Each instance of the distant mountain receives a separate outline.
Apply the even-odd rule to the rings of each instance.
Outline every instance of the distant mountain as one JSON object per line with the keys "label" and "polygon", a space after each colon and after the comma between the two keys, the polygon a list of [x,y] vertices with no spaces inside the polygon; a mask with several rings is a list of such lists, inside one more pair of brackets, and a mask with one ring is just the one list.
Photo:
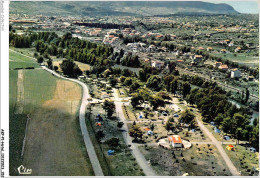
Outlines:
{"label": "distant mountain", "polygon": [[10,6],[10,13],[15,13],[32,15],[36,15],[40,14],[45,15],[84,15],[91,15],[95,16],[104,15],[142,15],[146,16],[157,15],[163,15],[181,13],[198,13],[221,14],[234,14],[238,13],[232,6],[225,4],[215,4],[206,2],[194,1],[130,1],[116,1],[118,2],[112,1],[101,2],[97,1],[63,1],[65,2],[57,1],[31,1],[33,2],[27,1],[11,1]]}

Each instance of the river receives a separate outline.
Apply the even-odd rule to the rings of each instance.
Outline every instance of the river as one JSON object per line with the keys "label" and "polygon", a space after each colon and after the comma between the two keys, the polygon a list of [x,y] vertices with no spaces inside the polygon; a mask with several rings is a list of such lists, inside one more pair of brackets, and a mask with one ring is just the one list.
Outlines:
{"label": "river", "polygon": [[[259,118],[259,112],[258,112],[254,110],[253,111],[252,109],[253,113],[251,117],[251,124],[255,118]],[[230,100],[229,99],[230,104],[231,102],[232,104],[237,106],[237,108],[241,108],[239,107],[244,106],[246,105],[241,105],[243,104],[236,102],[238,101]]]}

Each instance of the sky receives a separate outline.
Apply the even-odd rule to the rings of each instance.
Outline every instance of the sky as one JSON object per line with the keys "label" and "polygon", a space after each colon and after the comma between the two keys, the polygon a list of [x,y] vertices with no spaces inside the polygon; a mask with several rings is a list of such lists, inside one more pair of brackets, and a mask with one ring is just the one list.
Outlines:
{"label": "sky", "polygon": [[215,4],[221,3],[225,3],[230,5],[236,10],[241,13],[255,13],[253,14],[259,13],[259,4],[256,2],[259,0],[252,0],[244,1],[246,0],[242,1],[244,0],[241,1],[237,0],[223,1],[207,0],[202,0],[206,2],[217,3]]}

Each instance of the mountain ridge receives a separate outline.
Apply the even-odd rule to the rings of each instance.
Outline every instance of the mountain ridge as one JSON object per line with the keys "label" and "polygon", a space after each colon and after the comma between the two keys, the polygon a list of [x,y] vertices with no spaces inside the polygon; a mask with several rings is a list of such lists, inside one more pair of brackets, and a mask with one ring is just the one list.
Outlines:
{"label": "mountain ridge", "polygon": [[17,1],[11,1],[10,6],[10,13],[15,13],[33,15],[40,15],[38,14],[47,15],[84,15],[92,16],[107,15],[137,15],[142,16],[163,15],[179,13],[194,13],[223,14],[238,14],[238,12],[231,6],[227,4],[216,4],[207,2],[197,1],[137,1],[102,1],[104,2],[96,1],[63,1],[65,2],[57,1],[25,1],[21,2]]}

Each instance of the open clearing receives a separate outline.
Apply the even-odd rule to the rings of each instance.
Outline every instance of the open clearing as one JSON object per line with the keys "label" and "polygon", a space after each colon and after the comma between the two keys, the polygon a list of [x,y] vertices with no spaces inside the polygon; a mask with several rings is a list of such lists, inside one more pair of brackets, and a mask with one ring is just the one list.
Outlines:
{"label": "open clearing", "polygon": [[258,176],[259,173],[255,171],[254,172],[254,168],[259,168],[259,152],[253,153],[249,151],[249,147],[247,147],[240,145],[234,145],[235,147],[235,151],[230,151],[226,149],[226,146],[228,145],[223,144],[223,147],[227,154],[230,158],[233,163],[241,173],[242,176]]}
{"label": "open clearing", "polygon": [[[76,61],[74,61],[82,71],[85,71],[90,70],[91,66],[90,68],[90,65]],[[58,60],[60,61],[53,61],[53,66],[58,66],[58,71],[61,72],[62,72],[61,68],[60,67],[61,62],[62,64],[62,60]]]}
{"label": "open clearing", "polygon": [[29,122],[27,139],[24,157],[24,165],[32,169],[33,171],[32,175],[57,176],[65,175],[70,176],[74,176],[93,175],[91,164],[86,159],[86,153],[84,153],[80,144],[80,139],[77,130],[77,119],[76,114],[81,97],[81,89],[78,85],[68,81],[62,80],[57,80],[56,87],[53,98],[43,103],[42,108],[38,109],[30,115],[31,120]]}
{"label": "open clearing", "polygon": [[155,147],[148,146],[147,148],[140,146],[140,149],[144,155],[147,160],[150,160],[151,166],[157,171],[158,175],[169,176],[181,176],[185,173],[187,173],[191,176],[211,176],[215,175],[222,176],[229,176],[231,175],[222,158],[219,154],[217,148],[213,145],[202,144],[198,145],[193,145],[190,149],[182,151],[180,150],[166,150],[157,146]]}
{"label": "open clearing", "polygon": [[[23,112],[22,114],[15,114],[16,103],[17,99],[17,87],[18,71],[12,70],[10,73],[10,121],[10,175],[18,175],[16,168],[22,164],[27,168],[32,169],[32,175],[51,175],[68,176],[72,175],[79,176],[89,176],[94,175],[86,150],[83,144],[83,140],[80,131],[77,114],[78,108],[81,98],[81,87],[75,83],[59,79],[53,76],[49,73],[43,70],[23,70],[24,99]],[[26,114],[30,114],[30,118],[27,131],[27,138],[25,144],[25,150],[23,158],[20,157],[22,148],[22,144],[25,132],[25,127],[27,119]]]}

